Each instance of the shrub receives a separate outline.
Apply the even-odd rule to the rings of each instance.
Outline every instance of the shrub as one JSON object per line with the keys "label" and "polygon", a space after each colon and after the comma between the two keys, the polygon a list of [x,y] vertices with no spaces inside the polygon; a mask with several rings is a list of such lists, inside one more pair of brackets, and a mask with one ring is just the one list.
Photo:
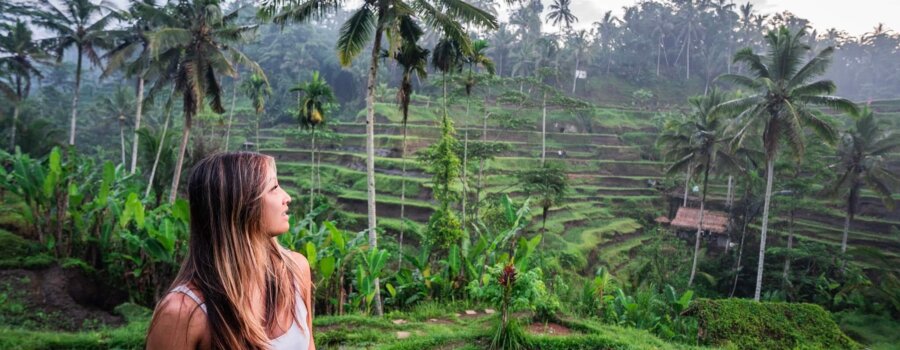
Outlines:
{"label": "shrub", "polygon": [[781,303],[759,302],[741,299],[701,299],[694,302],[687,313],[698,318],[698,336],[701,344],[746,349],[857,349],[861,346],[849,338],[840,330],[827,311],[818,305],[801,303]]}
{"label": "shrub", "polygon": [[0,228],[0,247],[4,247],[0,251],[0,259],[6,259],[20,257],[28,255],[30,248],[29,242],[20,236],[13,234],[6,230]]}

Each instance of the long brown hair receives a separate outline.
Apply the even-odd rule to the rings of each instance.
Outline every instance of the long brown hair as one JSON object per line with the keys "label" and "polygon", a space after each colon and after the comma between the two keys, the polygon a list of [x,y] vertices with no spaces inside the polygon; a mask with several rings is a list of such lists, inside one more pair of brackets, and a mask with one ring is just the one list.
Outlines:
{"label": "long brown hair", "polygon": [[[262,227],[262,198],[265,192],[267,170],[274,166],[274,160],[269,156],[245,152],[213,154],[199,161],[193,168],[188,185],[190,212],[190,230],[189,253],[172,285],[176,286],[191,283],[202,293],[207,310],[208,327],[214,349],[266,349],[270,347],[267,331],[278,326],[278,310],[289,310],[293,319],[298,322],[295,310],[298,299],[300,277],[296,263],[285,255],[285,251]],[[264,290],[265,301],[264,323],[250,310],[251,294],[256,288]]]}

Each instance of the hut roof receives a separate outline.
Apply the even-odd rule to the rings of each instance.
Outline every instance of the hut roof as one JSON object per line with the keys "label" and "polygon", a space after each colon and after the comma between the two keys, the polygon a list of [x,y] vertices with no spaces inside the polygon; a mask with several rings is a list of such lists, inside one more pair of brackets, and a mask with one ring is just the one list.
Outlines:
{"label": "hut roof", "polygon": [[654,221],[661,224],[669,224],[670,222],[670,221],[667,217],[663,216],[658,216]]}
{"label": "hut roof", "polygon": [[[703,229],[710,232],[722,234],[726,232],[728,226],[729,220],[727,213],[718,211],[704,210]],[[695,208],[680,207],[677,212],[675,219],[671,221],[671,226],[679,228],[690,229],[694,230],[698,228],[700,216],[700,210]]]}

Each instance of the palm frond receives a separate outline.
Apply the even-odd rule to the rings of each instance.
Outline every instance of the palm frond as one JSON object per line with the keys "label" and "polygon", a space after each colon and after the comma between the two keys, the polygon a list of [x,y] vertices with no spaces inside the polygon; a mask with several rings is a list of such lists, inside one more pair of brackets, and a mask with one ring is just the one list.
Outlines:
{"label": "palm frond", "polygon": [[798,99],[803,102],[808,104],[824,106],[849,114],[853,114],[858,113],[858,109],[855,103],[847,99],[834,96],[799,96]]}
{"label": "palm frond", "polygon": [[361,52],[365,45],[371,38],[375,30],[375,16],[368,5],[363,5],[342,25],[337,43],[338,57],[341,65],[346,67],[350,65],[353,59]]}
{"label": "palm frond", "polygon": [[154,57],[158,57],[161,53],[172,49],[186,46],[190,43],[192,39],[190,31],[187,29],[170,27],[166,27],[147,34],[149,44],[150,54]]}
{"label": "palm frond", "polygon": [[797,86],[805,83],[814,77],[824,74],[828,66],[831,62],[831,56],[834,51],[834,47],[828,47],[821,51],[812,59],[803,66],[791,79],[787,86]]}
{"label": "palm frond", "polygon": [[832,81],[828,80],[820,80],[806,85],[798,86],[789,92],[793,96],[806,96],[825,95],[833,93],[836,89],[836,85]]}

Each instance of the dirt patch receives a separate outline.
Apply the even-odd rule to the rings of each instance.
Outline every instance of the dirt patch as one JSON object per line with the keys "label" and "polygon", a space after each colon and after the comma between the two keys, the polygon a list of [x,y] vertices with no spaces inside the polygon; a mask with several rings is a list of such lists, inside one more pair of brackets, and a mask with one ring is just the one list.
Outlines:
{"label": "dirt patch", "polygon": [[572,332],[569,328],[559,324],[551,322],[547,323],[535,322],[527,326],[527,328],[529,333],[534,334],[548,335],[555,336],[562,336],[571,334]]}
{"label": "dirt patch", "polygon": [[22,312],[12,309],[3,308],[7,318],[15,321],[18,326],[31,326],[51,330],[74,331],[97,328],[101,326],[118,326],[125,323],[124,318],[111,312],[113,307],[127,300],[127,293],[104,285],[88,277],[78,269],[64,269],[58,266],[36,271],[19,269],[11,270],[0,270],[0,277],[2,292],[8,295],[7,306],[16,303]]}

